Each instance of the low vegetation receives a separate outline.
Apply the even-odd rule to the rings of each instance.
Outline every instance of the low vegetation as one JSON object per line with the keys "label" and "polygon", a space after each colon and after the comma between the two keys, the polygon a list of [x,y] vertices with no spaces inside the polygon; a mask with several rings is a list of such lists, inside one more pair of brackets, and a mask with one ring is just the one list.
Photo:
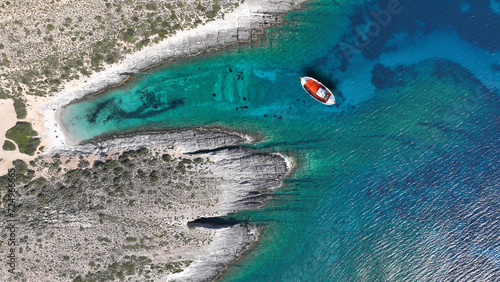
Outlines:
{"label": "low vegetation", "polygon": [[21,153],[26,154],[32,156],[34,155],[40,143],[41,142],[39,138],[34,138],[39,134],[33,130],[31,123],[25,122],[17,122],[16,125],[7,131],[5,136],[16,143]]}
{"label": "low vegetation", "polygon": [[[17,219],[16,223],[22,232],[18,248],[22,251],[23,267],[18,270],[20,278],[34,282],[42,275],[50,281],[156,281],[170,272],[178,272],[191,263],[185,252],[193,251],[210,242],[213,234],[210,229],[188,228],[184,222],[194,219],[185,217],[195,208],[203,216],[211,216],[218,198],[217,181],[210,171],[211,162],[204,158],[189,159],[177,158],[143,148],[113,155],[91,163],[84,158],[73,157],[72,163],[78,163],[78,168],[72,169],[64,168],[67,157],[55,154],[50,160],[38,157],[28,165],[20,160],[15,161],[17,192],[16,201],[19,207],[16,211]],[[0,194],[5,195],[9,182],[8,174],[0,177]],[[7,206],[1,203],[7,199],[0,199],[0,216],[5,217]]]}
{"label": "low vegetation", "polygon": [[174,34],[179,30],[193,28],[219,17],[234,9],[243,0],[212,0],[190,1],[167,0],[135,1],[124,0],[110,1],[71,0],[65,1],[21,0],[17,1],[7,1],[0,5],[0,14],[9,16],[0,21],[0,83],[0,98],[14,98],[27,94],[41,96],[50,95],[60,90],[64,82],[79,79],[101,70],[105,65],[118,62],[126,55],[158,42]]}
{"label": "low vegetation", "polygon": [[17,118],[18,119],[22,119],[26,118],[27,114],[27,112],[25,104],[21,99],[14,99],[14,106]]}
{"label": "low vegetation", "polygon": [[16,148],[15,144],[7,140],[5,140],[5,141],[2,148],[4,149],[2,150],[9,151],[14,151]]}

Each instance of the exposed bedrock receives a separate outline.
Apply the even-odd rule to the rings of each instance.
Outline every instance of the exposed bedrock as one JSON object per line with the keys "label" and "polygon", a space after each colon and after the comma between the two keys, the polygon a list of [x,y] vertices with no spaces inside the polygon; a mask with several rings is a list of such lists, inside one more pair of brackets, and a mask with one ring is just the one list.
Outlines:
{"label": "exposed bedrock", "polygon": [[221,189],[223,192],[220,199],[221,207],[220,213],[224,214],[258,207],[272,190],[281,185],[281,179],[288,173],[285,161],[281,156],[277,155],[256,153],[243,149],[228,149],[220,151],[214,152],[210,155],[216,164],[213,169],[214,175],[222,177]]}
{"label": "exposed bedrock", "polygon": [[214,164],[211,169],[214,175],[221,178],[220,188],[222,192],[219,202],[221,208],[220,215],[224,215],[228,213],[246,209],[254,208],[260,205],[268,193],[281,184],[281,180],[288,172],[285,160],[282,156],[275,154],[261,154],[237,146],[250,142],[250,137],[235,133],[214,129],[198,129],[181,129],[162,132],[140,133],[118,136],[111,136],[90,141],[82,145],[69,146],[62,150],[55,151],[59,154],[67,156],[86,155],[104,156],[113,152],[135,149],[142,147],[161,147],[167,149],[172,149],[187,154],[192,157],[203,156],[209,157]]}
{"label": "exposed bedrock", "polygon": [[219,229],[212,243],[205,248],[200,250],[200,254],[194,259],[192,264],[187,269],[182,272],[168,275],[163,281],[180,281],[184,282],[207,281],[214,280],[225,266],[239,257],[240,254],[250,247],[252,243],[256,241],[259,235],[259,229],[251,224],[239,223],[229,227]]}
{"label": "exposed bedrock", "polygon": [[286,161],[281,155],[259,153],[238,146],[251,142],[251,138],[238,134],[216,129],[181,129],[162,132],[140,133],[97,139],[82,145],[71,146],[66,149],[55,152],[61,155],[99,155],[104,156],[113,152],[136,149],[142,147],[154,147],[158,149],[171,149],[194,158],[198,157],[207,158],[211,161],[207,164],[215,179],[220,179],[218,186],[219,192],[214,217],[195,220],[186,223],[190,227],[202,227],[216,230],[212,243],[200,249],[199,254],[192,258],[193,263],[181,273],[172,274],[164,278],[168,281],[205,281],[213,279],[220,273],[227,264],[236,259],[258,239],[260,229],[250,224],[232,219],[223,219],[219,218],[230,213],[257,207],[262,204],[273,189],[281,185],[283,177],[289,172]]}
{"label": "exposed bedrock", "polygon": [[240,145],[251,141],[250,137],[235,133],[227,132],[221,130],[213,129],[194,128],[188,129],[172,130],[156,132],[146,132],[103,137],[88,141],[81,145],[67,146],[62,149],[58,149],[56,152],[62,155],[103,155],[110,152],[137,148],[142,147],[161,146],[167,149],[175,149],[184,153],[206,150],[212,150],[225,147]]}

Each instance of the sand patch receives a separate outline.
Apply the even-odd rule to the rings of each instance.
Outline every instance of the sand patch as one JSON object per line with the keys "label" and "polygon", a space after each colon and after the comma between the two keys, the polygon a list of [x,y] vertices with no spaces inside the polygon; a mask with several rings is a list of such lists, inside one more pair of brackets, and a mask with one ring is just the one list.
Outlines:
{"label": "sand patch", "polygon": [[[16,124],[17,118],[14,106],[14,101],[11,99],[0,99],[0,110],[2,122],[0,124],[0,175],[4,175],[12,165],[12,161],[16,159],[21,155],[17,147],[15,151],[4,151],[2,147],[4,143],[7,139],[5,136],[6,132]],[[8,140],[14,143],[16,143],[11,140]]]}
{"label": "sand patch", "polygon": [[14,101],[11,99],[4,99],[0,100],[0,110],[2,122],[0,124],[0,141],[3,146],[4,141],[6,140],[5,135],[8,129],[12,128],[16,123],[17,119],[16,113],[14,107]]}

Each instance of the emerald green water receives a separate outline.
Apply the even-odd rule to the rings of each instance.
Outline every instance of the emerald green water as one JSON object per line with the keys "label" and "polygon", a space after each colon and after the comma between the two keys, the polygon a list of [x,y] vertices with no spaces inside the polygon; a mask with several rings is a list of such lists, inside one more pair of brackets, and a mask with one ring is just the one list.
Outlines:
{"label": "emerald green water", "polygon": [[[79,140],[86,140],[100,135],[149,128],[166,128],[215,126],[258,135],[263,139],[250,147],[265,152],[281,152],[295,158],[296,168],[265,208],[237,213],[233,216],[266,227],[261,240],[246,257],[231,265],[220,280],[227,281],[400,281],[441,280],[452,277],[465,278],[462,268],[490,278],[500,273],[498,263],[500,244],[498,236],[498,168],[498,95],[485,87],[469,72],[459,65],[425,54],[418,64],[406,66],[396,72],[396,78],[384,88],[378,89],[362,74],[370,71],[373,61],[356,54],[347,70],[341,70],[338,55],[333,49],[347,31],[356,7],[352,4],[336,4],[330,1],[315,1],[305,4],[305,9],[288,14],[289,22],[282,27],[269,29],[261,42],[176,61],[137,79],[127,89],[119,89],[67,107],[62,113],[62,119],[70,134]],[[339,107],[326,107],[314,101],[300,87],[299,76],[311,74],[342,93]],[[388,60],[397,66],[414,59],[395,51]]]}

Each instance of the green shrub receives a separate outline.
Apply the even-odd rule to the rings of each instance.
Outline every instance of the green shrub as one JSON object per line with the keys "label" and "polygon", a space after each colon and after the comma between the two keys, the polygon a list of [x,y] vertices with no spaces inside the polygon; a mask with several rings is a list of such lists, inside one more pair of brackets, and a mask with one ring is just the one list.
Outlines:
{"label": "green shrub", "polygon": [[153,3],[149,3],[147,4],[146,5],[146,9],[153,11],[157,9],[156,5]]}
{"label": "green shrub", "polygon": [[98,67],[101,61],[104,60],[104,56],[98,53],[97,53],[93,55],[91,59],[91,65],[94,67]]}
{"label": "green shrub", "polygon": [[14,99],[14,106],[17,118],[18,119],[22,119],[26,118],[27,112],[26,107],[23,101],[19,99]]}
{"label": "green shrub", "polygon": [[7,140],[6,139],[3,145],[3,150],[8,151],[14,151],[16,148],[15,144]]}
{"label": "green shrub", "polygon": [[220,10],[221,9],[219,5],[215,4],[213,7],[213,9],[207,13],[207,17],[212,18],[214,18]]}
{"label": "green shrub", "polygon": [[111,239],[110,239],[106,237],[98,237],[97,240],[103,242],[110,243],[112,242]]}
{"label": "green shrub", "polygon": [[123,40],[127,42],[132,43],[134,42],[133,37],[134,39],[134,30],[129,28],[129,29],[126,30],[123,34]]}
{"label": "green shrub", "polygon": [[107,54],[106,53],[106,57],[105,59],[106,63],[111,64],[112,64],[118,61],[119,59],[119,54],[118,54],[115,52],[111,52]]}
{"label": "green shrub", "polygon": [[80,168],[84,168],[89,166],[90,164],[87,160],[83,159],[79,161],[78,166]]}
{"label": "green shrub", "polygon": [[205,12],[206,8],[200,4],[198,4],[196,8],[201,11],[204,12]]}
{"label": "green shrub", "polygon": [[170,162],[172,158],[169,154],[164,154],[163,156],[162,154],[162,159],[166,162]]}
{"label": "green shrub", "polygon": [[113,169],[119,165],[117,161],[112,159],[108,159],[104,164],[102,169],[104,173],[105,172],[106,172]]}
{"label": "green shrub", "polygon": [[182,173],[183,174],[187,173],[186,172],[186,168],[185,165],[181,162],[177,165],[176,170]]}
{"label": "green shrub", "polygon": [[143,48],[145,46],[150,43],[150,39],[148,38],[146,38],[142,40],[135,44],[137,45],[135,47],[139,50]]}
{"label": "green shrub", "polygon": [[137,152],[137,156],[141,157],[144,156],[148,155],[149,151],[147,148],[143,147],[139,149],[135,152]]}
{"label": "green shrub", "polygon": [[12,163],[14,166],[16,170],[16,174],[23,174],[27,172],[27,165],[24,161],[17,159],[18,160],[14,160]]}
{"label": "green shrub", "polygon": [[72,18],[68,17],[67,16],[64,20],[64,21],[63,25],[66,26],[67,26],[71,25],[72,21]]}
{"label": "green shrub", "polygon": [[41,142],[39,138],[32,138],[39,134],[33,130],[31,123],[25,122],[17,122],[15,126],[8,130],[5,136],[9,139],[13,140],[18,146],[21,153],[33,156],[37,149],[40,143]]}
{"label": "green shrub", "polygon": [[149,176],[151,181],[153,182],[157,182],[159,178],[158,177],[158,172],[155,170],[153,170],[150,174]]}
{"label": "green shrub", "polygon": [[124,170],[122,167],[117,167],[113,169],[113,173],[117,176],[121,174]]}
{"label": "green shrub", "polygon": [[140,179],[144,179],[146,176],[145,172],[143,170],[139,169],[137,170],[137,174]]}

